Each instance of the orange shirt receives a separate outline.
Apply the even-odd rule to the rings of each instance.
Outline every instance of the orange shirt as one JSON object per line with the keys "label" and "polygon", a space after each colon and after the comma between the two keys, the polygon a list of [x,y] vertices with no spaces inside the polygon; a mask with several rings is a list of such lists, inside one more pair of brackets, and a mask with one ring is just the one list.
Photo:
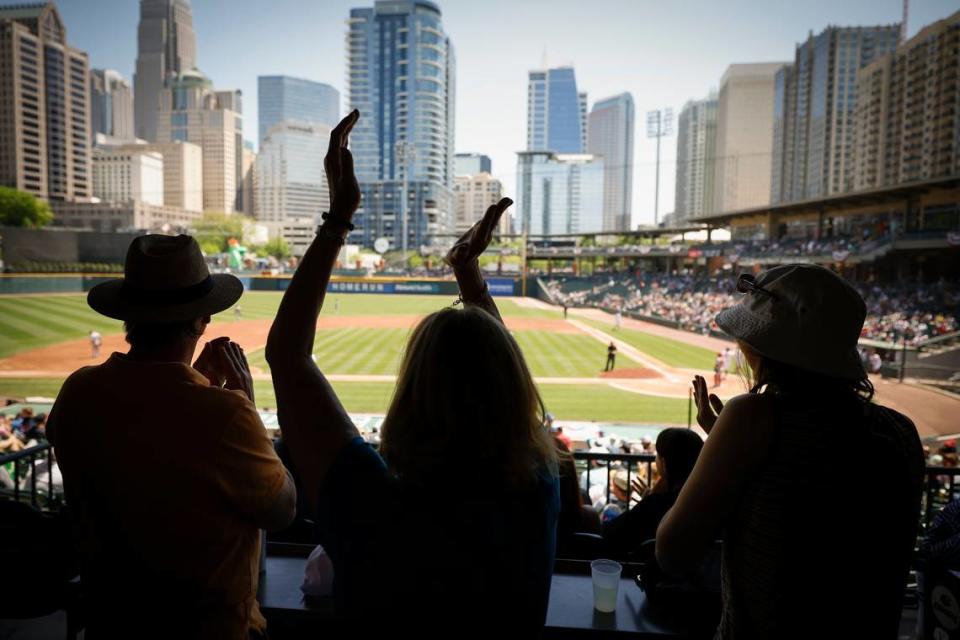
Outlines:
{"label": "orange shirt", "polygon": [[84,590],[90,595],[91,617],[110,626],[135,620],[159,635],[166,624],[171,637],[248,638],[249,629],[266,628],[256,600],[259,563],[259,531],[253,517],[268,510],[284,485],[285,473],[252,403],[240,392],[210,387],[205,377],[184,363],[141,363],[115,352],[104,364],[78,370],[65,383],[50,414],[47,430],[63,474],[67,503],[77,523]]}

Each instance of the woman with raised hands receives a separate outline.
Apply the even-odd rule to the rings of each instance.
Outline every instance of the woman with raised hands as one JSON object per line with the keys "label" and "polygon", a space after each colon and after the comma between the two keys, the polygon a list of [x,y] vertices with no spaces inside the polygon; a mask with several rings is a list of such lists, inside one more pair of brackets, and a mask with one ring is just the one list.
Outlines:
{"label": "woman with raised hands", "polygon": [[270,332],[266,352],[276,391],[280,427],[306,501],[317,523],[318,539],[333,560],[334,594],[339,612],[358,624],[427,627],[446,618],[492,626],[508,620],[530,628],[542,626],[546,613],[554,555],[559,498],[556,455],[543,421],[542,403],[520,349],[504,325],[480,271],[478,259],[488,245],[499,220],[512,201],[506,198],[488,208],[484,217],[457,241],[446,257],[458,281],[462,303],[425,316],[411,332],[400,367],[395,392],[383,424],[380,453],[364,442],[322,371],[323,352],[312,358],[316,324],[338,253],[352,227],[351,221],[361,199],[347,140],[360,115],[354,110],[333,130],[325,163],[332,205],[288,287]]}

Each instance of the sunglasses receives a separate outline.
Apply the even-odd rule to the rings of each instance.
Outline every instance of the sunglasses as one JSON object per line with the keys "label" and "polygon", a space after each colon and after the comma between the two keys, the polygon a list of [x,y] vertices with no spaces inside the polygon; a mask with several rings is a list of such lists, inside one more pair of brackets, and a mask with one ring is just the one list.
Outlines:
{"label": "sunglasses", "polygon": [[736,286],[736,290],[741,293],[762,293],[775,300],[778,298],[777,295],[757,284],[755,275],[746,273],[739,275]]}

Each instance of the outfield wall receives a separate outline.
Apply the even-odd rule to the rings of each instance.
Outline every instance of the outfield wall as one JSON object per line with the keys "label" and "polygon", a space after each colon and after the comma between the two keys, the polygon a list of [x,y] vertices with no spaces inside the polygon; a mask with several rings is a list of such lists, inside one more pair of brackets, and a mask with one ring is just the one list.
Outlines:
{"label": "outfield wall", "polygon": [[[328,291],[339,293],[361,293],[435,295],[459,295],[457,284],[454,280],[438,278],[356,277],[334,275],[329,283]],[[104,280],[117,277],[117,274],[0,274],[0,294],[83,293]],[[247,291],[284,291],[288,287],[291,276],[238,275]],[[506,277],[489,277],[487,281],[492,296],[508,296],[521,295],[520,280]]]}

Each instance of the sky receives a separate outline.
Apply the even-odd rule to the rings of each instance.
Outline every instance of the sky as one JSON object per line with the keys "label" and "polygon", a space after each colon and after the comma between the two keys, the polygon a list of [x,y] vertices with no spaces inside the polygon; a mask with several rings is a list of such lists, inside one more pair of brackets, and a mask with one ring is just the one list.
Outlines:
{"label": "sky", "polygon": [[[437,0],[443,14],[442,22],[456,49],[456,152],[480,152],[492,157],[494,175],[503,181],[506,195],[512,195],[516,181],[516,152],[525,149],[527,72],[543,66],[574,65],[579,90],[588,92],[590,102],[627,91],[633,95],[636,112],[633,226],[654,222],[655,141],[646,139],[646,111],[671,106],[676,117],[686,100],[703,98],[718,85],[725,68],[732,63],[793,61],[796,43],[829,25],[847,26],[889,24],[901,21],[902,0],[673,0]],[[370,6],[374,1],[318,0],[192,0],[194,26],[197,34],[198,66],[220,89],[242,89],[245,138],[257,142],[257,76],[279,74],[298,76],[333,85],[345,99],[345,24],[351,7]],[[91,67],[117,69],[131,82],[135,65],[139,3],[135,0],[58,0],[70,44],[90,54]],[[659,217],[674,209],[676,137],[661,140]],[[912,0],[907,35],[958,10],[957,0]]]}

